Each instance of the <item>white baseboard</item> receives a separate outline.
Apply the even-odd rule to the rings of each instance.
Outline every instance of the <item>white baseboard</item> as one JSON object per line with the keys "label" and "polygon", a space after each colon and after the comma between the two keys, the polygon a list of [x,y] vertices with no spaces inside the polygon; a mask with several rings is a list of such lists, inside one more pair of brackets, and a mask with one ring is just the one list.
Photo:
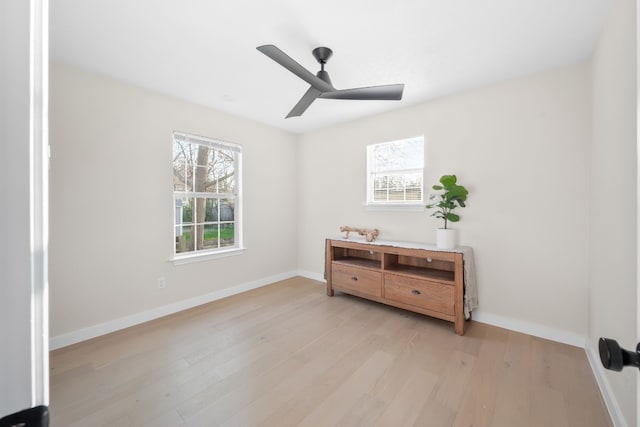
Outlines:
{"label": "white baseboard", "polygon": [[84,328],[50,338],[49,346],[50,350],[54,350],[139,324],[175,313],[217,300],[270,284],[296,276],[299,272],[291,271],[216,291],[203,295],[152,309],[147,311],[116,319],[103,323]]}
{"label": "white baseboard", "polygon": [[599,354],[590,339],[586,337],[585,344],[585,350],[594,375],[612,420],[615,427],[628,427],[628,426],[613,392],[610,384],[605,374],[605,370],[600,361]]}
{"label": "white baseboard", "polygon": [[519,320],[489,313],[484,313],[478,310],[474,310],[472,314],[472,320],[484,323],[518,332],[582,348],[585,348],[585,336],[568,331],[554,328],[534,323]]}
{"label": "white baseboard", "polygon": [[325,277],[321,274],[308,271],[304,270],[298,270],[296,275],[321,282],[326,283],[326,281]]}

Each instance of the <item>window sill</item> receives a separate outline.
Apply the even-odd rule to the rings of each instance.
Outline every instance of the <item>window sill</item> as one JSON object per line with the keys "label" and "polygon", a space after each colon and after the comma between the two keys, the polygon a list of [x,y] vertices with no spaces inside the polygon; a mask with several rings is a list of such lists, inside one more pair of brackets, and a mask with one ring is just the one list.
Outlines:
{"label": "window sill", "polygon": [[414,212],[420,212],[425,211],[425,204],[365,204],[364,207],[366,211],[386,211],[395,212],[399,211]]}
{"label": "window sill", "polygon": [[174,256],[170,261],[175,265],[180,265],[187,264],[221,258],[232,256],[240,255],[244,253],[245,248],[233,248],[214,252],[209,252],[193,254],[181,255]]}

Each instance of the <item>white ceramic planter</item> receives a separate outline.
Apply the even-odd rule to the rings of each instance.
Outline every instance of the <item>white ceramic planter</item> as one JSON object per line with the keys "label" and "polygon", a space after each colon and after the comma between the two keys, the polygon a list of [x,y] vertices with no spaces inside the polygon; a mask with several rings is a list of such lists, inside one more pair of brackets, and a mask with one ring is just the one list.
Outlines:
{"label": "white ceramic planter", "polygon": [[436,241],[438,249],[454,249],[457,244],[457,234],[456,230],[452,229],[446,229],[439,228],[437,231],[437,237]]}

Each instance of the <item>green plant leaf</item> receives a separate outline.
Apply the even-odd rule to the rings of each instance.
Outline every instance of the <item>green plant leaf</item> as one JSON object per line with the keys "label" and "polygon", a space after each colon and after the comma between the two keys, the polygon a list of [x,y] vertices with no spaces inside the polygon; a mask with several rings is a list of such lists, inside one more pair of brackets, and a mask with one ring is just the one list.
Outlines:
{"label": "green plant leaf", "polygon": [[443,175],[440,179],[440,181],[445,188],[450,187],[456,184],[458,178],[454,175]]}
{"label": "green plant leaf", "polygon": [[442,186],[438,185],[434,185],[433,184],[432,189],[437,190],[443,190],[444,188]]}
{"label": "green plant leaf", "polygon": [[449,213],[447,216],[447,220],[451,222],[458,222],[460,219],[459,215],[453,213]]}
{"label": "green plant leaf", "polygon": [[468,190],[464,187],[462,186],[454,185],[449,189],[447,193],[450,198],[460,198],[465,199],[468,194]]}

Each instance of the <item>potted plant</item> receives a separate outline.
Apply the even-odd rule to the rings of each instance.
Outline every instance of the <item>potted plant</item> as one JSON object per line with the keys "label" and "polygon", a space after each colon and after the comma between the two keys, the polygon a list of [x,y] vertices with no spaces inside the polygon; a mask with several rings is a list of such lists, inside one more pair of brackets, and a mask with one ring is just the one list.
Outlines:
{"label": "potted plant", "polygon": [[432,202],[425,206],[427,209],[438,208],[430,215],[436,218],[444,219],[444,228],[437,229],[437,247],[444,249],[451,249],[456,247],[456,234],[454,230],[448,228],[448,222],[458,222],[461,217],[452,211],[458,207],[466,207],[465,202],[469,191],[463,186],[457,184],[457,177],[454,175],[443,175],[439,181],[441,185],[432,185],[433,190],[440,191],[440,193],[430,194],[429,198]]}

